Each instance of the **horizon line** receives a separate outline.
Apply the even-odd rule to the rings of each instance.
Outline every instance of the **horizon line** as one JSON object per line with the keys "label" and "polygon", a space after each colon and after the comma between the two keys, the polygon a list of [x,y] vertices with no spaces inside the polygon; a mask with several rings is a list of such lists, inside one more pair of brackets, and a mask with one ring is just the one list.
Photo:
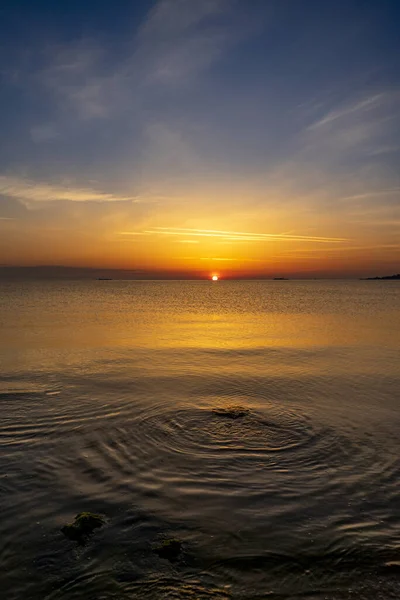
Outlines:
{"label": "horizon line", "polygon": [[[109,279],[123,281],[207,281],[211,279],[212,273],[203,271],[188,273],[170,270],[144,270],[114,267],[81,266],[41,264],[37,265],[4,265],[0,266],[0,275],[11,274],[13,270],[17,276],[18,272],[23,276],[23,272],[30,273],[32,279],[52,279],[57,280],[61,279],[76,280],[105,277],[113,274],[130,275],[126,278],[120,277]],[[303,280],[359,280],[377,277],[392,277],[396,273],[376,275],[377,272],[352,274],[326,274],[320,275],[314,272],[296,273],[276,272],[265,274],[219,274],[219,281],[239,281],[246,280],[250,281]],[[70,271],[60,278],[57,272]]]}

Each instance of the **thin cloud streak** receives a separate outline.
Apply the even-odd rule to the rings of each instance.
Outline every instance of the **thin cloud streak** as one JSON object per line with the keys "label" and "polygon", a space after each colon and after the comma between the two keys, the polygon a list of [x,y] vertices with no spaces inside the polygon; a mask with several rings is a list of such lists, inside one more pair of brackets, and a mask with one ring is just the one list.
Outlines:
{"label": "thin cloud streak", "polygon": [[339,199],[344,200],[360,200],[365,199],[372,198],[385,195],[400,194],[400,187],[395,187],[397,188],[378,190],[359,194],[343,197]]}
{"label": "thin cloud streak", "polygon": [[[332,248],[315,249],[302,249],[302,254],[309,256],[320,253],[323,258],[327,253],[360,252],[370,252],[378,250],[400,250],[400,244],[375,244],[373,245],[366,245],[344,246]],[[292,251],[287,251],[289,257],[289,253],[295,256],[297,255],[297,249]]]}
{"label": "thin cloud streak", "polygon": [[246,262],[266,262],[262,259],[244,258],[219,257],[196,257],[190,256],[188,257],[175,257],[180,260],[184,260],[197,261],[197,260],[204,261],[211,261],[232,262],[239,262],[237,263]]}
{"label": "thin cloud streak", "polygon": [[128,236],[143,236],[150,235],[146,232],[135,232],[130,231],[128,232],[119,232],[119,235]]}
{"label": "thin cloud streak", "polygon": [[361,111],[370,110],[380,106],[385,99],[385,94],[381,93],[367,98],[359,102],[349,106],[341,110],[335,110],[330,112],[324,117],[309,127],[309,131],[323,126],[328,125],[337,120],[347,116],[353,113],[356,113]]}
{"label": "thin cloud streak", "polygon": [[217,261],[236,262],[266,262],[262,259],[242,258],[235,258],[215,257],[201,257],[200,260],[205,261],[211,260],[212,261]]}
{"label": "thin cloud streak", "polygon": [[11,198],[16,198],[21,200],[30,201],[47,202],[63,200],[78,202],[107,202],[128,201],[135,202],[138,200],[133,196],[121,196],[109,193],[99,191],[89,188],[76,188],[63,185],[55,185],[42,182],[37,182],[10,176],[0,176],[0,193]]}
{"label": "thin cloud streak", "polygon": [[287,234],[255,233],[231,231],[199,229],[183,228],[176,228],[156,227],[151,230],[147,230],[146,233],[152,234],[171,235],[186,235],[190,234],[195,236],[206,237],[214,237],[233,240],[262,241],[275,240],[279,239],[305,241],[326,243],[327,242],[340,242],[349,241],[345,238],[340,238],[316,236],[307,236]]}

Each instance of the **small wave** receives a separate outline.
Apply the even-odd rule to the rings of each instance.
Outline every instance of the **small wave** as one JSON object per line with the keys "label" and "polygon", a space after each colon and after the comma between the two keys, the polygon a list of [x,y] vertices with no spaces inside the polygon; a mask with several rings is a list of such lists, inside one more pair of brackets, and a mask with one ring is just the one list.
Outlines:
{"label": "small wave", "polygon": [[117,598],[123,598],[127,600],[136,600],[152,598],[159,600],[169,599],[184,600],[230,600],[231,596],[228,586],[224,588],[208,585],[196,578],[165,576],[151,576],[133,581],[120,582],[113,578],[115,574],[109,572],[91,573],[80,576],[59,586],[56,590],[45,596],[45,600],[61,600],[65,598],[72,600],[84,598],[96,598],[96,600],[109,600]]}
{"label": "small wave", "polygon": [[74,397],[61,390],[45,389],[41,392],[11,391],[0,393],[0,405],[6,416],[0,424],[0,445],[4,447],[27,445],[35,443],[47,445],[61,438],[65,435],[72,434],[78,430],[99,428],[107,425],[110,421],[118,419],[131,409],[131,403],[127,401],[118,404],[101,401],[96,402],[96,398]]}

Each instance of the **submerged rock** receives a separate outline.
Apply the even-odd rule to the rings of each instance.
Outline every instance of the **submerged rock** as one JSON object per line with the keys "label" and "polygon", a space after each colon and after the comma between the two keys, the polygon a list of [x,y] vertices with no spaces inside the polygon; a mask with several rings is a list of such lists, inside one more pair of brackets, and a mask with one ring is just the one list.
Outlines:
{"label": "submerged rock", "polygon": [[153,548],[153,551],[158,554],[162,558],[172,561],[176,561],[182,549],[182,543],[180,540],[173,538],[162,541],[160,545]]}
{"label": "submerged rock", "polygon": [[244,407],[238,406],[230,406],[228,407],[224,407],[216,408],[212,409],[212,413],[218,416],[232,419],[236,419],[244,417],[248,415],[250,411]]}
{"label": "submerged rock", "polygon": [[93,533],[95,529],[102,527],[105,523],[105,518],[101,515],[88,512],[82,512],[75,517],[75,521],[62,527],[61,532],[68,538],[74,541],[83,542],[87,536]]}

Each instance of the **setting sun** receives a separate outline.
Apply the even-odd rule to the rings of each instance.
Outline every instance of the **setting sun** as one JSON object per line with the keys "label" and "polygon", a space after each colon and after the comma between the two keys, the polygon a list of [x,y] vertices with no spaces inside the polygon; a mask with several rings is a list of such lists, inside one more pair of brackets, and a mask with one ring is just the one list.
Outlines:
{"label": "setting sun", "polygon": [[211,279],[213,280],[211,281],[218,281],[219,277],[217,275],[213,275]]}

